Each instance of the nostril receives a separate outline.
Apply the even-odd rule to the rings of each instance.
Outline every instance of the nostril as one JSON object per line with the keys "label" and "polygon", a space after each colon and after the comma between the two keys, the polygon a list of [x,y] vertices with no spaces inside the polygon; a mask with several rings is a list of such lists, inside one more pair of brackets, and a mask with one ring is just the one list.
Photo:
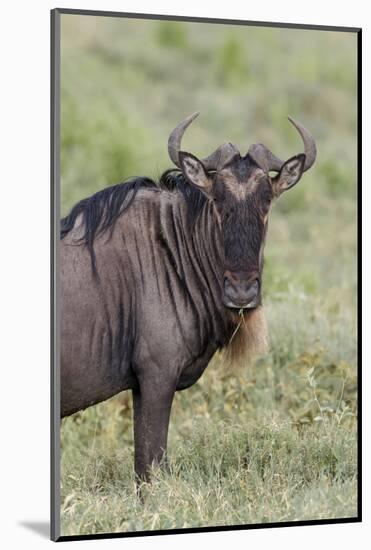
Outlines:
{"label": "nostril", "polygon": [[257,292],[258,292],[259,288],[259,283],[258,279],[255,279],[255,280],[250,287],[251,290]]}
{"label": "nostril", "polygon": [[257,295],[259,291],[259,282],[257,279],[247,287],[246,292],[249,297],[253,297]]}
{"label": "nostril", "polygon": [[234,286],[228,277],[225,277],[224,280],[224,287],[225,291],[231,290],[235,287]]}

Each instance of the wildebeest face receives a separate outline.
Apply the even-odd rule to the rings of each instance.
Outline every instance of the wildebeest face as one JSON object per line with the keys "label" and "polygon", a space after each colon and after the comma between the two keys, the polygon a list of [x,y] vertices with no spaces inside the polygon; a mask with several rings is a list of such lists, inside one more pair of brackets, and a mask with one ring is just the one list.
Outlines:
{"label": "wildebeest face", "polygon": [[224,244],[224,268],[222,285],[224,305],[230,308],[255,308],[261,304],[262,273],[263,267],[263,253],[270,209],[273,199],[297,183],[302,175],[305,158],[304,153],[293,157],[283,164],[278,174],[272,177],[260,167],[248,154],[244,158],[237,154],[224,166],[212,174],[208,173],[200,160],[188,153],[180,152],[179,157],[184,175],[210,199],[214,202],[218,216]]}

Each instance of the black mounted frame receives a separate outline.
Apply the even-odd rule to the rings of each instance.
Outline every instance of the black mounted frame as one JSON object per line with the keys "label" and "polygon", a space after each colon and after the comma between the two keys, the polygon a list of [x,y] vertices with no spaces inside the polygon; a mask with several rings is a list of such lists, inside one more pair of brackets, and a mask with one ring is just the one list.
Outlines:
{"label": "black mounted frame", "polygon": [[[349,523],[362,522],[362,383],[361,360],[362,343],[361,339],[362,327],[361,293],[362,289],[362,261],[361,257],[362,243],[361,227],[362,223],[361,200],[362,171],[361,162],[362,136],[362,29],[354,27],[338,27],[321,25],[262,22],[243,20],[208,18],[86,10],[57,8],[51,11],[51,256],[52,260],[51,273],[51,539],[55,541],[65,541],[133,537],[169,534],[181,534],[193,532],[208,532],[255,529],[294,526]],[[59,326],[59,248],[60,190],[60,40],[60,19],[62,14],[154,20],[196,22],[262,27],[276,27],[292,29],[312,30],[355,33],[357,37],[357,159],[357,265],[358,287],[357,295],[358,341],[357,353],[358,359],[358,513],[356,517],[333,519],[310,520],[228,526],[191,528],[82,535],[61,536],[60,531],[60,435]]]}

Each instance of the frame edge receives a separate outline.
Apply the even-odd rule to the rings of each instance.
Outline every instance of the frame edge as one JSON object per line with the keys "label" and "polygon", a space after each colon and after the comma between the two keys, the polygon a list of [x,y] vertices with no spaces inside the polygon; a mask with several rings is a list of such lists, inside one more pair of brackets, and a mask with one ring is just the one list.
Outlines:
{"label": "frame edge", "polygon": [[51,276],[50,284],[51,300],[51,362],[50,369],[51,385],[50,390],[51,404],[50,431],[51,445],[50,459],[51,463],[50,496],[50,540],[57,541],[60,537],[60,437],[59,420],[60,414],[59,391],[59,349],[58,345],[59,317],[59,284],[58,237],[57,232],[59,216],[59,182],[60,154],[59,150],[60,144],[60,9],[51,10],[50,67],[51,74],[50,87],[50,167],[51,174],[50,191],[50,211],[51,215],[50,232]]}

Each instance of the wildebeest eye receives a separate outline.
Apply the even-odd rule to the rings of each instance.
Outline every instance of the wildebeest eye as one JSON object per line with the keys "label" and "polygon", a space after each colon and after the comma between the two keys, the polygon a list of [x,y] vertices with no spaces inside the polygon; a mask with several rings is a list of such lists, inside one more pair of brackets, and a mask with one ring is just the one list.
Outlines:
{"label": "wildebeest eye", "polygon": [[270,193],[264,193],[261,197],[261,207],[264,212],[267,212],[269,209],[271,203],[272,197]]}
{"label": "wildebeest eye", "polygon": [[225,221],[227,221],[231,219],[233,215],[233,210],[234,209],[230,208],[228,209],[224,212],[224,216],[223,216]]}
{"label": "wildebeest eye", "polygon": [[268,206],[270,205],[272,198],[271,194],[269,193],[268,193],[263,196],[263,204],[264,204]]}

